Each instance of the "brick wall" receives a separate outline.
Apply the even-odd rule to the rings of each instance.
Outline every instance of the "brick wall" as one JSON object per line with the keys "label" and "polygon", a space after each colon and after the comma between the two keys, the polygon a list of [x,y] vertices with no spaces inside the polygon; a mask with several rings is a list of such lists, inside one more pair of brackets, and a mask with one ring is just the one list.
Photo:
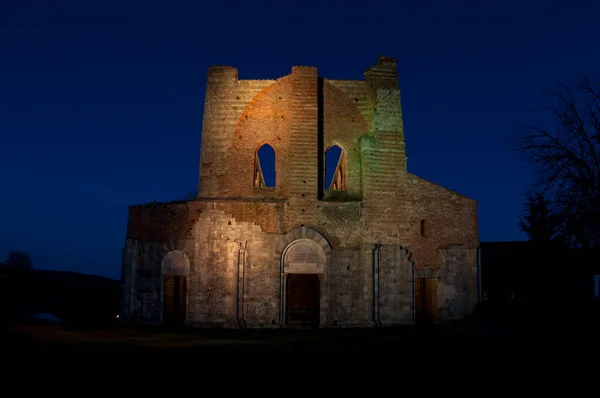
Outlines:
{"label": "brick wall", "polygon": [[[475,245],[478,241],[477,202],[450,190],[409,173],[407,179],[408,193],[411,198],[410,206],[405,206],[406,212],[406,221],[401,226],[400,231],[407,248],[411,251],[413,260],[418,268],[433,267],[438,267],[442,265],[444,260],[440,250],[453,244],[464,243]],[[427,220],[429,231],[429,236],[421,237],[421,219]],[[475,266],[475,261],[474,257],[469,264]]]}
{"label": "brick wall", "polygon": [[275,81],[269,80],[259,80],[239,81],[237,69],[226,66],[211,67],[207,74],[207,85],[205,99],[202,133],[202,140],[200,162],[199,196],[220,197],[227,191],[228,185],[222,180],[221,176],[227,176],[228,164],[227,154],[231,146],[232,140],[232,134],[248,103],[266,87],[270,86]]}
{"label": "brick wall", "polygon": [[226,200],[200,199],[186,202],[161,203],[131,206],[129,210],[127,233],[127,239],[132,239],[140,241],[169,241],[177,239],[190,239],[193,235],[193,228],[202,213],[209,210],[222,210],[235,216],[237,220],[253,222],[258,225],[266,232],[281,232],[284,228],[283,223],[282,202],[273,200],[260,202],[249,200]]}
{"label": "brick wall", "polygon": [[330,85],[344,93],[348,102],[353,102],[363,117],[368,131],[372,130],[373,111],[375,103],[375,94],[365,80],[337,80],[327,79],[326,82]]}
{"label": "brick wall", "polygon": [[[349,196],[361,197],[360,137],[369,133],[374,103],[372,92],[364,81],[335,81],[332,85],[328,79],[322,80],[323,132],[323,142],[319,144],[317,97],[319,92],[316,68],[294,67],[293,73],[276,81],[237,81],[237,75],[225,75],[224,81],[207,88],[207,104],[213,113],[205,121],[203,128],[203,149],[201,155],[201,182],[200,196],[231,198],[236,197],[297,198],[300,209],[308,209],[301,204],[316,198],[325,176],[314,160],[318,158],[317,148],[322,147],[322,167],[325,163],[325,150],[334,144],[340,145],[347,153],[347,183]],[[276,154],[276,188],[255,189],[253,179],[256,151],[265,143],[272,146]],[[209,81],[224,73],[217,70],[211,73]],[[291,159],[303,159],[309,163],[299,164]],[[293,189],[297,191],[296,195],[290,194]],[[298,178],[292,177],[293,172],[297,174]],[[208,189],[209,182],[214,190]],[[300,186],[294,186],[299,181]]]}
{"label": "brick wall", "polygon": [[[327,149],[334,144],[341,146],[346,153],[347,163],[346,167],[347,171],[346,178],[347,196],[351,198],[362,198],[361,180],[360,137],[368,134],[369,130],[364,115],[359,108],[368,108],[369,98],[365,94],[365,83],[361,87],[354,84],[347,86],[343,85],[338,82],[338,88],[325,79],[323,86],[323,107],[324,123],[322,161],[325,166],[325,154]],[[354,91],[349,89],[354,87],[363,89]],[[339,86],[348,89],[345,93]],[[356,97],[349,97],[348,94],[354,94]],[[324,176],[320,176],[322,182]]]}
{"label": "brick wall", "polygon": [[[289,166],[291,157],[289,151],[291,121],[292,85],[291,77],[285,77],[278,80],[264,89],[250,101],[240,115],[235,128],[228,132],[229,144],[229,149],[224,155],[225,159],[224,170],[220,178],[220,190],[213,196],[228,197],[287,197],[288,191],[285,182],[289,180]],[[276,188],[255,189],[253,182],[256,151],[265,143],[269,144],[274,149],[276,156]]]}
{"label": "brick wall", "polygon": [[[462,318],[472,310],[476,301],[477,202],[407,172],[403,125],[395,60],[384,57],[366,71],[364,81],[321,80],[315,67],[293,67],[291,74],[276,80],[238,80],[236,68],[215,66],[208,71],[200,166],[199,198],[188,202],[156,203],[129,207],[126,247],[123,252],[124,314],[140,321],[160,323],[162,295],[160,261],[169,250],[181,250],[190,258],[188,322],[199,326],[220,325],[238,327],[241,318],[249,327],[271,327],[281,324],[285,273],[281,273],[282,254],[290,239],[316,239],[319,245],[326,241],[330,251],[320,279],[322,284],[321,326],[338,326],[411,323],[413,265],[420,274],[434,275],[438,281],[440,319]],[[325,152],[330,145],[339,144],[347,154],[347,191],[323,193]],[[253,181],[256,150],[266,142],[276,150],[276,188],[255,188]],[[428,236],[421,235],[421,220],[427,220]],[[376,264],[373,256],[375,245],[379,245]],[[239,265],[243,245],[243,262]]]}

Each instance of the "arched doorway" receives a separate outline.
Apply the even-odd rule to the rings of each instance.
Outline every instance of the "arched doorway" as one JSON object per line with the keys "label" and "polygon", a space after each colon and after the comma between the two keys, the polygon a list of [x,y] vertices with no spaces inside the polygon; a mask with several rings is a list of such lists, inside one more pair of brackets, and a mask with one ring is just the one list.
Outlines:
{"label": "arched doorway", "polygon": [[161,265],[161,271],[163,278],[163,324],[170,326],[183,326],[187,319],[187,278],[190,266],[188,257],[181,251],[175,250],[169,252],[163,257]]}
{"label": "arched doorway", "polygon": [[286,277],[285,284],[285,323],[288,328],[318,328],[320,324],[322,295],[321,290],[321,276],[324,272],[326,257],[323,247],[311,239],[301,238],[293,241],[286,248],[283,255],[283,271]]}

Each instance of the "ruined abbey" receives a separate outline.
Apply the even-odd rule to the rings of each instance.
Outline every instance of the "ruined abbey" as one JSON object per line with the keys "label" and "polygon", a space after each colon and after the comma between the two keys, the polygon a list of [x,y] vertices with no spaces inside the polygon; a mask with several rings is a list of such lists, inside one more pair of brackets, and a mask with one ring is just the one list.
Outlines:
{"label": "ruined abbey", "polygon": [[198,197],[193,200],[130,206],[122,266],[123,293],[121,319],[129,322],[229,328],[332,327],[356,327],[433,324],[464,318],[473,312],[478,301],[478,231],[477,202],[408,172],[396,59],[383,56],[364,72],[364,80],[335,80],[319,76],[317,67],[293,66],[290,74],[275,80],[239,80],[237,68],[216,65],[208,70],[200,155]]}

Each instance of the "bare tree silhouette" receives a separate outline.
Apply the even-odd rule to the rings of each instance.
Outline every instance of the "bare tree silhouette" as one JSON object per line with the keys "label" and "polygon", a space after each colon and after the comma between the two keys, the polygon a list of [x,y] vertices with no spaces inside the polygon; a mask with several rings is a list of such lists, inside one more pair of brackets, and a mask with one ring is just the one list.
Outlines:
{"label": "bare tree silhouette", "polygon": [[527,125],[521,126],[512,142],[517,150],[527,155],[533,166],[536,174],[536,181],[529,191],[529,212],[537,199],[543,198],[549,217],[553,219],[559,235],[563,237],[566,243],[575,247],[600,247],[600,81],[595,76],[583,76],[571,85],[559,83],[556,89],[546,96],[550,103],[541,110],[549,113],[553,121],[550,127]]}

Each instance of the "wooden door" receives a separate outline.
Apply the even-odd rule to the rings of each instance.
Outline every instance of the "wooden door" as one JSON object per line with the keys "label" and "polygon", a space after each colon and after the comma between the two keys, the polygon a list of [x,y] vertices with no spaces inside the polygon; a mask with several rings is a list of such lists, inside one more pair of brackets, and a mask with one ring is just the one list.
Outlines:
{"label": "wooden door", "polygon": [[437,282],[436,278],[417,278],[415,281],[415,285],[416,325],[432,325],[437,323]]}
{"label": "wooden door", "polygon": [[287,324],[289,327],[312,328],[319,326],[320,308],[320,283],[318,275],[314,274],[290,274],[287,279]]}
{"label": "wooden door", "polygon": [[185,276],[175,275],[166,275],[164,282],[164,318],[163,320],[165,325],[180,326],[185,324],[186,316],[187,281]]}

